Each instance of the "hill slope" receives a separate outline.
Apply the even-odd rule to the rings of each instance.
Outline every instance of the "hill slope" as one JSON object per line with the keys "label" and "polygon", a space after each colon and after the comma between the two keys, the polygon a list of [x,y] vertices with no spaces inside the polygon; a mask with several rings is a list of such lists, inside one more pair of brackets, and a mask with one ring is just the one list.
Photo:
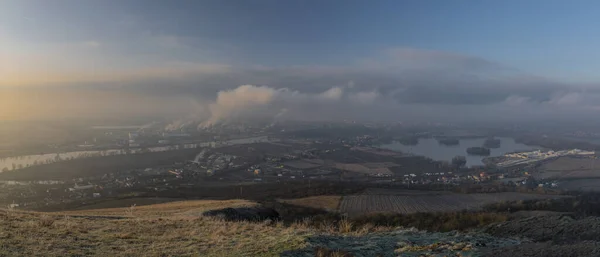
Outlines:
{"label": "hill slope", "polygon": [[55,213],[41,213],[0,210],[0,256],[87,256],[92,255],[115,256],[162,256],[166,255],[175,256],[278,256],[280,252],[304,246],[304,238],[309,231],[297,227],[267,226],[262,223],[238,222],[228,222],[198,215],[204,210],[223,207],[249,206],[255,203],[238,200],[230,201],[201,201],[179,202],[137,207]]}
{"label": "hill slope", "polygon": [[[390,220],[382,216],[367,217],[362,220],[381,221],[387,224],[380,226],[358,220],[335,220],[319,219],[290,222],[272,221],[258,222],[236,221],[226,221],[220,218],[202,216],[205,211],[224,208],[249,207],[259,205],[254,202],[242,200],[215,201],[211,200],[173,202],[144,206],[47,213],[0,210],[0,256],[284,256],[291,257],[328,256],[419,256],[424,253],[430,256],[454,256],[458,254],[469,256],[497,255],[505,249],[521,252],[521,244],[532,246],[529,242],[507,237],[513,235],[498,229],[491,231],[494,236],[474,230],[470,232],[429,232],[390,226]],[[410,220],[422,216],[417,222],[442,221],[442,217],[483,218],[491,216],[464,214],[419,214],[403,217]],[[339,201],[339,197],[327,196],[322,199],[314,198],[297,199],[298,203],[309,205],[327,203],[330,209]],[[511,228],[510,223],[504,222],[498,228]],[[395,219],[400,216],[388,216]]]}

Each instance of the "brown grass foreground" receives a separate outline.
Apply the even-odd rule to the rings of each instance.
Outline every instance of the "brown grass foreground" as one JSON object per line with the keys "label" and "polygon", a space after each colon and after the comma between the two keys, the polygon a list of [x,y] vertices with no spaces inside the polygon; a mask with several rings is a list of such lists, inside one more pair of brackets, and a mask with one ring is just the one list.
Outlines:
{"label": "brown grass foreground", "polygon": [[257,203],[241,200],[215,201],[204,201],[200,200],[175,202],[146,206],[65,212],[47,213],[30,212],[10,210],[0,210],[0,256],[192,256],[279,256],[283,251],[303,248],[306,246],[305,239],[309,236],[319,233],[336,234],[360,234],[388,230],[382,227],[352,227],[352,223],[329,224],[325,223],[314,226],[310,220],[304,220],[285,225],[281,222],[229,222],[216,218],[202,217],[201,213],[207,210],[228,207],[252,206]]}
{"label": "brown grass foreground", "polygon": [[[69,213],[40,213],[0,210],[0,256],[86,256],[93,255],[116,256],[277,256],[285,250],[301,248],[305,245],[304,238],[311,233],[307,226],[293,226],[285,227],[279,223],[228,222],[217,219],[185,214],[187,211],[225,206],[248,205],[245,201],[206,202],[194,201],[189,203],[185,202],[163,204],[153,207],[148,206],[128,208],[105,210],[94,210]],[[97,214],[103,215],[112,214],[120,214],[120,216],[94,216]]]}
{"label": "brown grass foreground", "polygon": [[[257,203],[242,200],[230,200],[226,201],[192,201],[174,202],[147,206],[54,213],[43,213],[8,210],[0,210],[0,256],[198,256],[279,256],[281,252],[308,247],[305,238],[320,234],[357,236],[375,232],[381,232],[409,226],[444,231],[484,225],[493,222],[504,220],[504,216],[478,213],[391,215],[384,214],[365,217],[361,219],[346,219],[336,214],[307,217],[291,222],[229,222],[217,218],[201,217],[202,212],[211,209],[230,207],[251,206]],[[314,249],[317,256],[351,256],[341,250]]]}
{"label": "brown grass foreground", "polygon": [[258,205],[255,202],[243,200],[189,200],[187,201],[178,201],[156,204],[140,206],[133,205],[129,207],[121,208],[116,208],[96,209],[56,212],[53,214],[75,215],[110,216],[147,217],[164,217],[172,215],[198,215],[207,210],[230,207],[248,207]]}

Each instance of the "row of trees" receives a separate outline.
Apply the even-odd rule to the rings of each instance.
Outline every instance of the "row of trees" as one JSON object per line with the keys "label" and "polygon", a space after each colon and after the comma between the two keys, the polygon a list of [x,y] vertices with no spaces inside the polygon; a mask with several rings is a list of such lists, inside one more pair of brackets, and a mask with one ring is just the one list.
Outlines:
{"label": "row of trees", "polygon": [[600,193],[596,192],[589,192],[576,195],[572,197],[568,197],[556,199],[534,200],[510,202],[501,202],[488,205],[484,209],[488,211],[496,211],[503,212],[508,211],[512,212],[521,211],[539,211],[573,212],[578,216],[586,217],[584,216],[600,216]]}

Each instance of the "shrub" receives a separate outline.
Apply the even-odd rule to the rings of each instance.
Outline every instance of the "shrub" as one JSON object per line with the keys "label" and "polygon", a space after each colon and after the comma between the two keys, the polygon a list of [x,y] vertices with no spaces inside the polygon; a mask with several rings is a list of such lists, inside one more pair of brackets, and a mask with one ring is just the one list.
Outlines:
{"label": "shrub", "polygon": [[504,212],[508,211],[512,212],[521,211],[546,211],[567,212],[571,212],[580,217],[591,216],[600,216],[600,193],[594,192],[588,193],[578,194],[572,197],[555,199],[521,201],[511,202],[506,202],[491,204],[484,207],[486,211]]}
{"label": "shrub", "polygon": [[353,227],[353,223],[347,219],[345,218],[344,218],[338,222],[338,226],[340,234],[341,233],[349,233],[352,231]]}
{"label": "shrub", "polygon": [[48,215],[44,215],[40,217],[38,221],[38,225],[41,227],[50,227],[54,224],[55,220],[54,218]]}

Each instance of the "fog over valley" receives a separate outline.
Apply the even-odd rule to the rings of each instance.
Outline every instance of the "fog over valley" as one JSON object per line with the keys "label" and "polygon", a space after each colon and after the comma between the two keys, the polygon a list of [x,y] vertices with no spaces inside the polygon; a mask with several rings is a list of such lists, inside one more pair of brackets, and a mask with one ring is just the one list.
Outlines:
{"label": "fog over valley", "polygon": [[8,120],[50,120],[58,115],[62,119],[149,116],[178,120],[196,120],[206,125],[238,119],[271,119],[278,118],[306,120],[413,121],[452,122],[476,121],[528,121],[554,119],[559,120],[580,119],[583,123],[591,120],[586,118],[599,110],[600,92],[597,87],[573,83],[566,83],[527,74],[480,58],[451,53],[427,50],[402,48],[383,51],[373,58],[356,62],[349,66],[294,66],[274,68],[264,67],[230,67],[224,70],[195,72],[189,71],[174,77],[168,76],[153,78],[128,78],[113,82],[109,76],[104,83],[84,81],[69,82],[65,85],[14,87],[3,87],[0,102],[3,106],[0,115]]}

